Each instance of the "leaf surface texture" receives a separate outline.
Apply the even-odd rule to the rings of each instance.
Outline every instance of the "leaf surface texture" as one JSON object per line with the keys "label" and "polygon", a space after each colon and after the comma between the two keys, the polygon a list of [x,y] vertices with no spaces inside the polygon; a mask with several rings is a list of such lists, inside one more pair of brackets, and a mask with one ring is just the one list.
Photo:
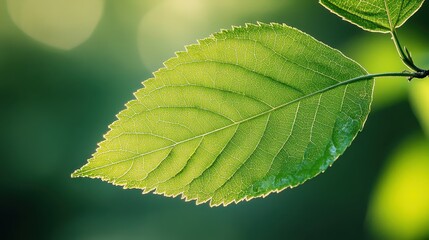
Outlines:
{"label": "leaf surface texture", "polygon": [[350,144],[365,122],[372,97],[373,79],[346,84],[342,81],[368,74],[362,67],[342,54],[300,31],[285,25],[273,24],[259,24],[225,30],[188,47],[185,52],[179,52],[176,57],[167,61],[164,68],[154,73],[154,77],[144,82],[145,87],[135,93],[136,99],[129,102],[113,124],[93,156],[85,166],[73,173],[74,177],[100,178],[116,185],[172,196],[180,195],[187,200],[195,200],[199,203],[210,201],[215,206],[266,195],[271,192],[298,185],[324,171]]}

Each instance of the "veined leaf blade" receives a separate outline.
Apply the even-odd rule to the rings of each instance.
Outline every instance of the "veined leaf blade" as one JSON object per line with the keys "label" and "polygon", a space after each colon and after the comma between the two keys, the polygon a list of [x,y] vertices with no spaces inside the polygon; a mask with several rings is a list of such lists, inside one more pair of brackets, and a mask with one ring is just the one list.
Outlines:
{"label": "veined leaf blade", "polygon": [[344,19],[362,28],[362,29],[370,31],[387,33],[394,29],[403,25],[423,4],[425,0],[362,0],[358,1],[354,0],[320,0],[321,4],[332,12],[338,15]]}
{"label": "veined leaf blade", "polygon": [[170,196],[182,195],[186,200],[195,200],[199,203],[210,201],[211,205],[217,206],[261,196],[300,184],[322,172],[341,155],[364,125],[372,98],[373,83],[371,79],[347,84],[343,82],[349,79],[367,74],[363,68],[342,54],[294,28],[277,24],[259,24],[225,30],[188,47],[186,52],[179,52],[176,57],[167,61],[164,68],[156,72],[153,78],[144,82],[145,87],[135,93],[136,99],[126,104],[126,109],[118,114],[118,120],[112,124],[96,152],[85,166],[73,173],[73,177],[85,177],[98,178],[126,188],[136,188]]}

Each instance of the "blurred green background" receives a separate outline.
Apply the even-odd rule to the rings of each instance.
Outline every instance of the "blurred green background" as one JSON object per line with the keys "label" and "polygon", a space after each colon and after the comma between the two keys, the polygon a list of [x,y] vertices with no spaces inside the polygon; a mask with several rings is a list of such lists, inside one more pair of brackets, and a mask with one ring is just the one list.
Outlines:
{"label": "blurred green background", "polygon": [[[0,0],[0,146],[1,230],[1,239],[260,239],[429,239],[429,142],[425,136],[429,136],[429,80],[384,79],[377,81],[373,109],[364,129],[344,155],[325,173],[299,187],[236,205],[215,208],[150,194],[143,196],[139,190],[125,190],[97,180],[70,178],[70,174],[90,157],[108,126],[145,79],[184,46],[221,29],[256,21],[286,23],[304,31],[355,59],[372,73],[404,70],[388,35],[365,32],[330,13],[315,1],[282,0],[126,0]],[[416,62],[423,67],[429,68],[429,3],[425,4],[399,31],[400,39],[413,52]]]}

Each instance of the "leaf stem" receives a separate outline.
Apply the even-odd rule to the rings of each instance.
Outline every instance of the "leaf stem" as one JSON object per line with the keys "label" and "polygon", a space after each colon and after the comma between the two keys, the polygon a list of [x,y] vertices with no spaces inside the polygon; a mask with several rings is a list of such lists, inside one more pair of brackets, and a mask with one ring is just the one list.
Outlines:
{"label": "leaf stem", "polygon": [[429,75],[429,71],[417,72],[409,72],[405,71],[403,72],[391,72],[381,73],[371,74],[365,75],[350,79],[348,79],[348,80],[341,82],[346,84],[356,82],[373,78],[386,77],[408,77],[409,81],[410,80],[414,78],[424,78],[428,76]]}
{"label": "leaf stem", "polygon": [[402,61],[406,66],[412,70],[417,72],[421,72],[423,74],[429,70],[425,70],[416,66],[412,58],[411,54],[406,47],[402,47],[399,40],[398,36],[395,29],[393,27],[390,32],[392,36],[392,39],[394,43],[398,53]]}
{"label": "leaf stem", "polygon": [[423,78],[428,76],[429,75],[429,71],[424,71],[423,73],[426,75],[422,76],[422,72],[410,72],[405,71],[403,72],[390,72],[382,73],[370,74],[364,75],[346,80],[330,86],[326,88],[313,93],[307,96],[305,97],[307,97],[323,92],[325,92],[340,86],[343,85],[361,81],[380,77],[408,77],[408,81],[414,78]]}

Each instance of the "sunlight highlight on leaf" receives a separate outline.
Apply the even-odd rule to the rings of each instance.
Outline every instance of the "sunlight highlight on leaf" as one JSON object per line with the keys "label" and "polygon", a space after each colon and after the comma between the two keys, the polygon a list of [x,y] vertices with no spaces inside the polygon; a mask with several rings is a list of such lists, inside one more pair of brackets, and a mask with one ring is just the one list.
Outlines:
{"label": "sunlight highlight on leaf", "polygon": [[34,39],[50,46],[67,50],[71,49],[79,45],[88,39],[94,30],[101,18],[104,6],[104,0],[7,0],[8,11],[13,21],[21,30]]}

